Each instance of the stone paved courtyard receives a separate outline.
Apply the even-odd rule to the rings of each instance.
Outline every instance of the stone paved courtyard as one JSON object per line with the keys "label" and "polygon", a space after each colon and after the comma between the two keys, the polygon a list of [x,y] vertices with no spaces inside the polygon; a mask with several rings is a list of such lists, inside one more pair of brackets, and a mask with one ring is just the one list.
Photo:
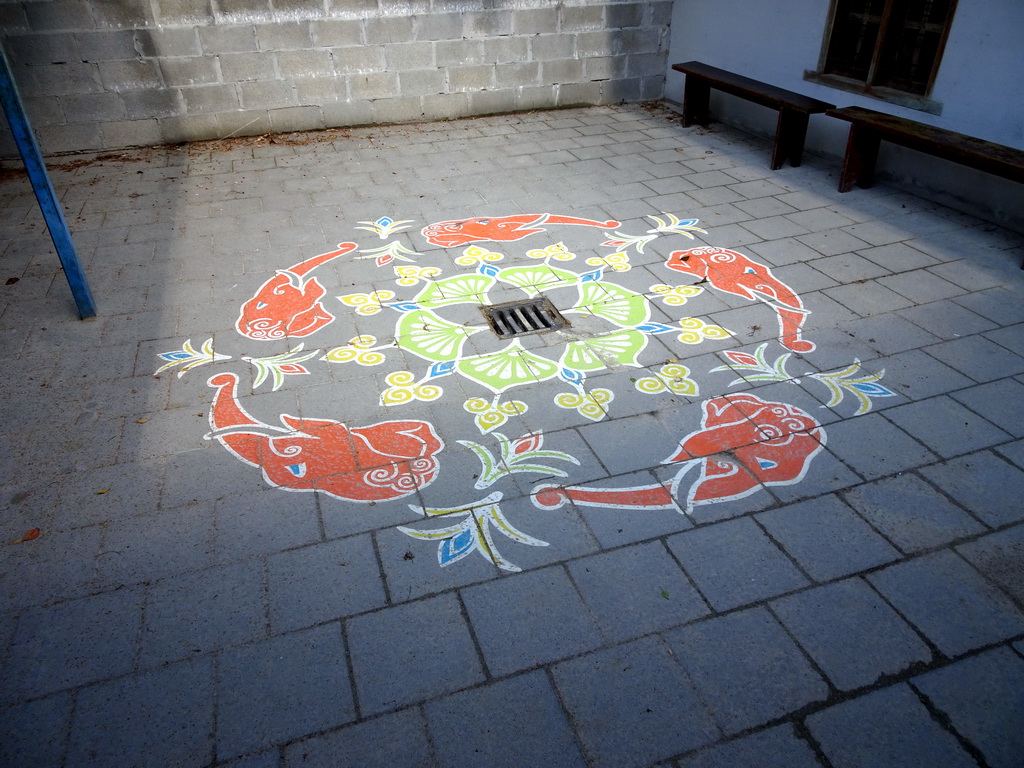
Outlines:
{"label": "stone paved courtyard", "polygon": [[[250,139],[57,159],[51,171],[101,314],[80,322],[25,178],[9,171],[0,183],[2,391],[0,474],[0,763],[6,766],[592,766],[759,767],[1020,766],[1024,735],[1024,236],[884,186],[838,195],[835,164],[808,157],[802,167],[768,171],[768,143],[723,126],[683,129],[671,111],[638,104]],[[567,326],[509,339],[498,338],[479,306],[547,296]]]}

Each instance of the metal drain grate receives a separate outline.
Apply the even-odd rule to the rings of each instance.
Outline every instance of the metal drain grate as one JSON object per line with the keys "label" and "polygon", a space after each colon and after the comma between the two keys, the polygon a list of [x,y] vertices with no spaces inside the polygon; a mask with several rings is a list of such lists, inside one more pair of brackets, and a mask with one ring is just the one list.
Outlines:
{"label": "metal drain grate", "polygon": [[505,339],[559,329],[568,326],[569,322],[562,316],[547,297],[539,297],[534,299],[522,300],[495,305],[480,307],[495,334],[501,339]]}

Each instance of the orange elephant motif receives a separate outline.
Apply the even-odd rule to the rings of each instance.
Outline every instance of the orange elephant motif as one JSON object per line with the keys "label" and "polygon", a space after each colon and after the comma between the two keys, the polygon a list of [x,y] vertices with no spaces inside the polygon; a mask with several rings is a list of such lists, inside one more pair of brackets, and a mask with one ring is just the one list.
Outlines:
{"label": "orange elephant motif", "polygon": [[770,305],[777,315],[780,331],[780,344],[796,352],[805,353],[815,350],[814,344],[801,338],[802,328],[809,311],[805,309],[799,296],[787,285],[775,277],[768,267],[734,251],[711,246],[705,246],[687,250],[673,252],[665,265],[669,268],[705,280],[715,289],[750,300],[758,300]]}
{"label": "orange elephant motif", "polygon": [[523,214],[503,217],[477,218],[442,222],[431,224],[424,228],[421,233],[431,244],[447,247],[457,247],[473,242],[500,241],[515,241],[537,233],[546,231],[543,225],[572,225],[596,227],[604,229],[613,229],[620,226],[619,222],[610,220],[603,222],[586,219],[546,214]]}

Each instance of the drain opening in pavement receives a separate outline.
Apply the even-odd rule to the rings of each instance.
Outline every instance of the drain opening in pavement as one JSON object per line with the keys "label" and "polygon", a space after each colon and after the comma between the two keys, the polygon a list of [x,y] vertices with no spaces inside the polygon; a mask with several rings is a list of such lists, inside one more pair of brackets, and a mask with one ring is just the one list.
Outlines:
{"label": "drain opening in pavement", "polygon": [[540,297],[532,299],[508,302],[501,304],[480,307],[492,330],[501,339],[507,339],[559,329],[569,326],[569,321],[564,318],[547,297]]}

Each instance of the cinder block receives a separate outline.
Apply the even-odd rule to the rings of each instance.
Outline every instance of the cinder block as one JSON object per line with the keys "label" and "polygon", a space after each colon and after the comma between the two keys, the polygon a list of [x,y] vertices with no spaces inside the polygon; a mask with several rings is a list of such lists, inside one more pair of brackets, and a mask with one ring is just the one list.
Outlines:
{"label": "cinder block", "polygon": [[[80,28],[105,27],[120,29],[152,26],[155,22],[151,8],[148,3],[126,3],[122,0],[89,0],[85,3],[91,8],[93,18],[96,22],[91,21],[75,26]],[[53,5],[63,5],[66,3],[53,3]]]}
{"label": "cinder block", "polygon": [[358,20],[338,19],[329,19],[314,22],[309,26],[315,47],[329,47],[353,45],[358,45],[362,43],[362,25]]}
{"label": "cinder block", "polygon": [[641,99],[641,78],[630,78],[626,79],[608,81],[603,84],[602,95],[602,102],[608,104],[612,104],[636,101]]}
{"label": "cinder block", "polygon": [[219,25],[199,28],[198,32],[203,51],[208,54],[214,54],[257,51],[257,44],[254,27],[250,24],[234,26],[219,24]]}
{"label": "cinder block", "polygon": [[199,56],[202,52],[198,30],[194,27],[187,28],[159,28],[140,30],[136,32],[140,52],[145,57],[188,56]]}
{"label": "cinder block", "polygon": [[413,24],[413,17],[408,15],[368,18],[363,22],[364,27],[366,44],[371,45],[381,44],[386,45],[410,41],[414,39]]}
{"label": "cinder block", "polygon": [[513,9],[512,14],[512,24],[515,35],[529,35],[545,33],[552,33],[558,30],[558,8],[536,8],[534,9]]}
{"label": "cinder block", "polygon": [[280,132],[315,130],[321,129],[325,126],[323,116],[319,107],[311,106],[302,106],[300,107],[288,107],[280,109],[271,109],[269,113],[273,130]]}
{"label": "cinder block", "polygon": [[388,70],[401,72],[410,70],[430,68],[435,66],[434,49],[434,44],[429,42],[420,42],[418,43],[404,43],[389,45],[383,47],[386,66]]}
{"label": "cinder block", "polygon": [[487,11],[468,12],[463,14],[463,36],[467,38],[506,36],[512,34],[512,15],[510,10],[485,10]]}
{"label": "cinder block", "polygon": [[647,4],[648,8],[648,16],[645,22],[651,26],[667,26],[671,24],[673,9],[673,2],[668,0],[663,2],[651,2]]}
{"label": "cinder block", "polygon": [[478,115],[510,113],[519,108],[515,89],[508,88],[499,90],[481,90],[469,94],[471,110],[473,114]]}
{"label": "cinder block", "polygon": [[248,52],[250,53],[223,54],[219,56],[219,60],[222,77],[225,82],[237,82],[257,80],[269,80],[277,78],[274,56],[268,52]]}
{"label": "cinder block", "polygon": [[293,82],[285,80],[273,80],[275,81],[245,82],[239,84],[241,103],[242,107],[247,110],[272,109],[296,105],[297,101]]}
{"label": "cinder block", "polygon": [[187,113],[192,114],[213,113],[240,109],[240,107],[236,84],[216,84],[187,87],[181,89]]}
{"label": "cinder block", "polygon": [[176,25],[204,25],[213,22],[213,16],[210,0],[154,0],[155,16],[157,23],[164,28]]}
{"label": "cinder block", "polygon": [[557,105],[561,107],[567,106],[590,105],[600,104],[602,96],[602,82],[585,82],[583,83],[573,83],[559,84],[557,92]]}
{"label": "cinder block", "polygon": [[20,5],[4,4],[0,6],[0,29],[4,29],[7,34],[11,34],[17,32],[25,32],[29,31],[29,23],[23,7]]}
{"label": "cinder block", "polygon": [[446,80],[444,70],[436,69],[407,71],[399,73],[399,92],[402,97],[418,96],[443,93],[446,89]]}
{"label": "cinder block", "polygon": [[453,94],[441,94],[422,97],[423,114],[426,120],[435,120],[454,119],[468,116],[472,114],[469,103],[468,95],[464,93],[457,93]]}
{"label": "cinder block", "polygon": [[119,94],[111,92],[103,93],[70,95],[61,98],[65,114],[69,123],[84,122],[100,122],[122,120],[125,116],[125,106]]}
{"label": "cinder block", "polygon": [[625,57],[627,62],[625,73],[630,77],[639,77],[660,75],[664,75],[666,67],[666,59],[667,55],[664,51],[660,53],[654,53],[631,55]]}
{"label": "cinder block", "polygon": [[591,81],[600,80],[617,79],[625,76],[627,68],[627,56],[614,56],[612,57],[599,57],[584,59],[584,72],[583,79]]}
{"label": "cinder block", "polygon": [[117,148],[139,146],[153,146],[163,143],[160,128],[156,119],[147,119],[143,120],[137,120],[110,122],[100,125],[104,148]]}
{"label": "cinder block", "polygon": [[135,32],[127,29],[117,31],[103,31],[79,33],[74,36],[78,47],[79,54],[82,60],[93,62],[113,60],[136,59],[138,54],[135,49]]}
{"label": "cinder block", "polygon": [[644,8],[644,4],[640,3],[626,3],[607,6],[606,11],[607,28],[615,28],[638,27],[643,23]]}
{"label": "cinder block", "polygon": [[505,36],[484,40],[484,61],[488,63],[500,64],[505,63],[525,61],[529,55],[529,44],[527,39],[523,37]]}
{"label": "cinder block", "polygon": [[35,31],[44,32],[63,30],[76,30],[95,29],[96,25],[90,12],[90,3],[85,0],[65,0],[61,2],[29,3],[24,6],[30,28]]}
{"label": "cinder block", "polygon": [[575,57],[578,36],[571,34],[541,34],[531,40],[532,60],[564,59]]}
{"label": "cinder block", "polygon": [[158,120],[164,143],[172,144],[217,138],[221,135],[216,115],[210,114],[202,115],[185,115],[162,118]]}
{"label": "cinder block", "polygon": [[223,138],[238,136],[256,136],[272,132],[273,128],[271,124],[268,110],[238,110],[237,111],[218,113],[217,118],[219,129],[218,135]]}
{"label": "cinder block", "polygon": [[641,87],[640,100],[644,101],[651,100],[656,100],[664,98],[665,92],[665,85],[666,79],[664,75],[653,75],[641,78]]}
{"label": "cinder block", "polygon": [[564,59],[566,60],[541,61],[541,71],[540,80],[541,84],[560,84],[580,81],[583,76],[583,62],[575,59]]}
{"label": "cinder block", "polygon": [[455,40],[435,43],[435,53],[437,66],[441,67],[453,65],[460,65],[464,66],[484,63],[484,46],[481,40]]}
{"label": "cinder block", "polygon": [[559,29],[563,32],[569,32],[601,29],[605,28],[604,10],[606,6],[600,5],[593,5],[589,6],[562,6],[561,11],[561,19]]}
{"label": "cinder block", "polygon": [[48,125],[58,125],[67,122],[64,113],[60,100],[55,96],[47,96],[43,97],[26,97],[22,99],[23,105],[32,126],[37,127]]}
{"label": "cinder block", "polygon": [[126,115],[129,120],[139,120],[147,118],[157,118],[185,114],[184,100],[179,89],[162,89],[149,89],[134,91],[124,91],[121,95],[125,105]]}
{"label": "cinder block", "polygon": [[302,51],[279,51],[276,55],[278,66],[281,76],[286,78],[301,77],[333,76],[335,72],[332,57],[328,51],[312,50]]}
{"label": "cinder block", "polygon": [[[359,101],[342,100],[332,103],[325,103],[322,108],[326,127],[350,126],[371,124],[373,120],[373,102],[361,100]],[[382,100],[376,103],[381,104],[386,103]]]}
{"label": "cinder block", "polygon": [[357,73],[380,72],[383,68],[383,48],[379,46],[339,48],[332,49],[332,54],[335,70],[339,73]]}
{"label": "cinder block", "polygon": [[257,42],[260,50],[305,50],[312,47],[312,40],[309,22],[285,22],[270,24],[259,24],[255,26]]}
{"label": "cinder block", "polygon": [[183,86],[215,83],[220,80],[216,58],[211,56],[201,57],[183,57],[161,58],[157,60],[165,83],[169,86]]}
{"label": "cinder block", "polygon": [[577,41],[577,53],[580,58],[617,55],[623,51],[622,38],[623,33],[617,30],[604,30],[597,32],[584,32],[579,34]]}
{"label": "cinder block", "polygon": [[373,116],[372,122],[385,124],[396,123],[416,122],[425,119],[420,97],[404,97],[395,99],[382,99],[372,102],[360,102],[364,104],[372,104]]}
{"label": "cinder block", "polygon": [[397,73],[389,72],[356,74],[347,76],[352,99],[370,99],[391,98],[399,96],[398,79]]}
{"label": "cinder block", "polygon": [[102,148],[102,138],[98,124],[79,122],[60,125],[38,127],[35,131],[41,150],[45,155],[57,153],[89,150]]}
{"label": "cinder block", "polygon": [[333,102],[344,101],[348,98],[347,83],[346,79],[341,77],[333,77],[329,78],[307,78],[295,80],[295,89],[298,105],[324,106]]}
{"label": "cinder block", "polygon": [[537,85],[540,81],[540,61],[503,64],[495,66],[495,80],[498,88]]}
{"label": "cinder block", "polygon": [[432,13],[432,14],[416,17],[414,26],[415,32],[415,39],[428,41],[459,40],[462,36],[462,15],[458,13]]}
{"label": "cinder block", "polygon": [[77,58],[76,53],[77,49],[75,36],[69,33],[54,33],[19,36],[10,38],[6,44],[10,61],[14,66],[35,65],[43,66],[57,63],[63,63]]}
{"label": "cinder block", "polygon": [[475,90],[494,87],[495,74],[494,66],[456,67],[449,68],[449,87],[452,92]]}
{"label": "cinder block", "polygon": [[327,15],[332,18],[351,19],[362,19],[372,14],[376,14],[380,11],[377,0],[328,0],[327,11]]}
{"label": "cinder block", "polygon": [[[164,84],[155,61],[122,61],[100,62],[96,66],[104,88],[111,91],[133,90],[143,88],[159,88]],[[73,88],[73,84],[81,78],[80,82],[86,86],[89,81],[85,72],[75,72],[73,77],[61,78],[65,83],[62,94],[84,89]],[[54,66],[47,69],[55,76],[59,76],[59,71]],[[76,71],[79,65],[65,65]],[[88,90],[99,90],[99,88],[91,88]]]}
{"label": "cinder block", "polygon": [[636,29],[626,29],[621,31],[621,50],[631,54],[654,53],[662,50],[667,36],[663,28],[638,28]]}
{"label": "cinder block", "polygon": [[272,21],[273,15],[269,0],[217,0],[216,22],[239,23],[255,23]]}
{"label": "cinder block", "polygon": [[520,88],[517,95],[517,108],[521,110],[528,110],[554,107],[557,103],[557,93],[556,86],[531,86]]}
{"label": "cinder block", "polygon": [[274,18],[279,21],[299,21],[316,19],[325,16],[323,0],[273,0]]}

